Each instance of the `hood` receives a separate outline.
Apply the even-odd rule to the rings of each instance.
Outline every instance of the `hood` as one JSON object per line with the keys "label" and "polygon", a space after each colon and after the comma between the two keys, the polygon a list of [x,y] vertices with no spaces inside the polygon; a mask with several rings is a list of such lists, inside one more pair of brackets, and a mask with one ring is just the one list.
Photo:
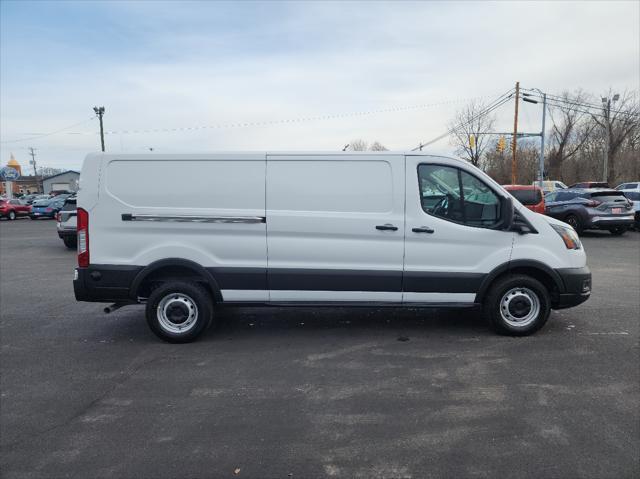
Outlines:
{"label": "hood", "polygon": [[540,214],[540,216],[544,218],[549,224],[554,225],[560,226],[567,227],[571,228],[572,227],[568,224],[552,217]]}

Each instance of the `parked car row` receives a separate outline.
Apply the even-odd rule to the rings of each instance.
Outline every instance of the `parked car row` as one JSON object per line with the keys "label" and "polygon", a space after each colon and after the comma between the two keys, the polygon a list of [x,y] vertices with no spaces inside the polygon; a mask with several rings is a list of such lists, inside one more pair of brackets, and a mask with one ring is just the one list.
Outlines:
{"label": "parked car row", "polygon": [[9,220],[13,220],[20,216],[29,216],[31,211],[31,207],[22,201],[18,199],[0,199],[0,217],[5,217],[9,219]]}
{"label": "parked car row", "polygon": [[32,205],[28,205],[23,199],[0,199],[0,217],[5,217],[12,221],[20,216],[27,216],[33,220],[44,218],[57,219],[57,234],[68,248],[76,248],[77,229],[76,206],[76,197],[65,194],[46,199],[35,200]]}
{"label": "parked car row", "polygon": [[[533,211],[553,217],[571,225],[579,235],[586,230],[598,229],[610,231],[614,235],[622,235],[632,226],[640,231],[640,182],[623,183],[614,189],[609,188],[605,182],[583,182],[574,184],[570,187],[557,187],[544,193],[537,185],[504,185],[505,189],[525,206]],[[558,182],[543,182],[547,183],[560,183]]]}
{"label": "parked car row", "polygon": [[67,248],[74,249],[77,247],[77,223],[76,200],[76,196],[67,198],[61,210],[57,214],[57,228],[58,236],[62,239],[64,244]]}

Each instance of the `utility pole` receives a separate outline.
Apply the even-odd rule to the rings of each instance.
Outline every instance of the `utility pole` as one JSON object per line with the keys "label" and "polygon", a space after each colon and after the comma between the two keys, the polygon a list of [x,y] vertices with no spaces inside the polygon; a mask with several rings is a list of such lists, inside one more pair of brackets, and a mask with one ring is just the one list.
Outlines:
{"label": "utility pole", "polygon": [[519,81],[516,84],[515,106],[514,123],[514,129],[512,143],[512,154],[511,183],[515,185],[517,180],[516,169],[516,158],[517,142],[518,120],[519,95],[520,91],[520,86]]}
{"label": "utility pole", "polygon": [[613,98],[611,99],[607,97],[602,97],[602,101],[606,124],[605,125],[605,144],[604,148],[603,169],[603,181],[608,183],[608,165],[609,147],[611,131],[611,123],[610,116],[612,99],[614,103],[619,99],[620,94],[614,94]]}
{"label": "utility pole", "polygon": [[36,183],[37,192],[40,193],[40,184],[38,180],[37,173],[37,169],[35,157],[35,150],[33,147],[29,147],[30,152],[29,153],[32,158],[33,159],[29,162],[33,165],[34,175],[34,176]]}
{"label": "utility pole", "polygon": [[103,117],[105,110],[106,109],[102,106],[103,107],[94,107],[93,109],[96,114],[99,118],[100,126],[101,148],[103,153],[105,150],[104,134],[103,125]]}

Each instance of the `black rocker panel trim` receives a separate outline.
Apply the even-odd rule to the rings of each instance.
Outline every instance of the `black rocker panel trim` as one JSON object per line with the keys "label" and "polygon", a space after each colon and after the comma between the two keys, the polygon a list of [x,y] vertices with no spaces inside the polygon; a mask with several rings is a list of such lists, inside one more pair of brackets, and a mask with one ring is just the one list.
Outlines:
{"label": "black rocker panel trim", "polygon": [[427,292],[450,293],[476,293],[479,289],[486,275],[481,273],[419,272],[408,271],[404,273],[403,288],[404,292]]}
{"label": "black rocker panel trim", "polygon": [[299,269],[277,268],[268,271],[268,285],[270,290],[331,291],[368,291],[397,292],[402,291],[402,271],[341,270],[329,269]]}

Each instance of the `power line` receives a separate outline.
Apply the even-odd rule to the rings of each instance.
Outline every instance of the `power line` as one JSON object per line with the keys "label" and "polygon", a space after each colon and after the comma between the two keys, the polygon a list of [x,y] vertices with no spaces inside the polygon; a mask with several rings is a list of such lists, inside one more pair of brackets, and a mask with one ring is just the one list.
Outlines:
{"label": "power line", "polygon": [[[584,102],[580,102],[558,96],[557,95],[547,94],[548,101],[561,102],[569,105],[583,107],[581,108],[594,109],[600,111],[602,111],[603,106]],[[640,114],[629,111],[621,110],[611,110],[611,113],[615,113],[632,116],[640,116]],[[537,91],[535,94],[529,96],[533,96],[537,98],[542,98]],[[591,112],[584,112],[586,113],[595,114]],[[529,91],[534,91],[530,89],[526,89]]]}
{"label": "power line", "polygon": [[132,134],[155,133],[169,132],[192,131],[207,129],[215,129],[238,128],[266,126],[281,124],[296,123],[311,121],[318,121],[359,116],[365,116],[377,114],[421,109],[469,101],[475,99],[486,98],[487,96],[483,96],[450,100],[440,102],[394,107],[367,111],[343,113],[328,115],[323,115],[307,117],[302,117],[287,119],[250,122],[225,123],[214,125],[206,125],[187,127],[166,128],[150,129],[105,131],[105,134]]}
{"label": "power line", "polygon": [[60,129],[49,133],[33,136],[26,138],[10,140],[1,141],[0,143],[12,143],[25,141],[29,141],[54,135],[86,123],[94,119],[96,117],[94,116],[87,119],[77,123]]}
{"label": "power line", "polygon": [[424,143],[422,143],[417,147],[412,149],[412,151],[420,150],[424,147],[437,142],[453,133],[457,129],[467,125],[498,108],[511,99],[515,88],[511,88],[500,96],[470,119],[455,126],[444,133]]}
{"label": "power line", "polygon": [[585,110],[558,103],[556,103],[552,100],[547,100],[548,105],[554,107],[568,111],[573,111],[587,114],[592,116],[601,118],[606,119],[606,115],[592,112],[594,111]]}

